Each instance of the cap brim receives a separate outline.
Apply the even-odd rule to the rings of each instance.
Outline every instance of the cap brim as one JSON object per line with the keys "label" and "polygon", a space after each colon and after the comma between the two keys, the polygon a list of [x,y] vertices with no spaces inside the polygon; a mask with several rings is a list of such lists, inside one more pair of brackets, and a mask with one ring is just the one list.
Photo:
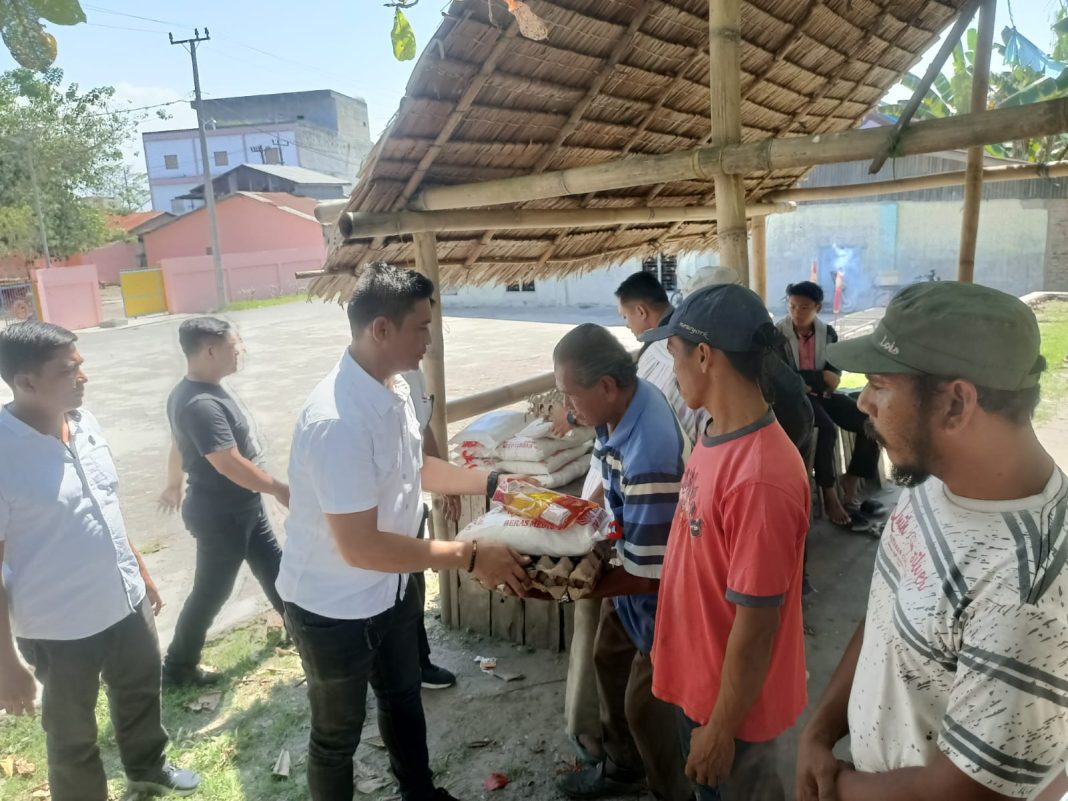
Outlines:
{"label": "cap brim", "polygon": [[664,340],[677,333],[670,321],[667,325],[662,326],[645,331],[637,336],[638,341],[645,343],[649,343]]}
{"label": "cap brim", "polygon": [[865,374],[920,374],[920,371],[896,361],[888,354],[876,345],[873,335],[868,335],[828,344],[827,349],[827,360],[837,368],[849,372]]}

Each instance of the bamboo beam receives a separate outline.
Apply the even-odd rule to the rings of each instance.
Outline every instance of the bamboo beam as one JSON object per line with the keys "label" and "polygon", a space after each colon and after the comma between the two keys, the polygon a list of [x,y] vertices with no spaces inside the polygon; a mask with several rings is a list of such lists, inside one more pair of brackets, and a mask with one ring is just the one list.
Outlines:
{"label": "bamboo beam", "polygon": [[760,296],[763,301],[767,302],[767,250],[766,217],[753,217],[751,234],[752,250],[752,288]]}
{"label": "bamboo beam", "polygon": [[[965,184],[967,172],[962,170],[935,174],[867,183],[824,187],[796,188],[775,191],[764,196],[764,200],[770,202],[790,201],[799,203],[903,193]],[[1068,161],[1046,164],[1026,164],[991,167],[982,170],[983,183],[987,183],[1068,177]]]}
{"label": "bamboo beam", "polygon": [[[741,73],[740,48],[741,0],[709,0],[709,33],[711,146],[725,146],[741,143]],[[719,244],[720,263],[735,270],[745,285],[749,284],[749,269],[744,178],[739,175],[718,173],[713,177],[717,212],[716,227]]]}
{"label": "bamboo beam", "polygon": [[[975,258],[982,189],[984,158],[984,148],[980,145],[970,147],[967,154],[966,176],[964,186],[964,199],[958,268],[958,281],[971,283],[974,279]],[[978,35],[975,49],[971,99],[969,110],[975,117],[986,114],[991,56],[996,12],[996,0],[982,0],[979,16]]]}
{"label": "bamboo beam", "polygon": [[[439,210],[521,202],[685,180],[710,180],[720,173],[736,174],[808,167],[824,164],[872,159],[889,135],[888,129],[861,129],[799,137],[788,137],[718,147],[711,146],[654,156],[634,156],[600,164],[487,182],[428,188],[415,196],[409,207],[418,210]],[[1060,133],[1068,130],[1068,97],[1045,102],[942,119],[914,122],[902,135],[897,151],[900,155],[928,153]]]}
{"label": "bamboo beam", "polygon": [[555,388],[555,375],[550,372],[512,384],[499,387],[449,402],[446,406],[447,418],[454,422],[466,419],[525,400],[532,395],[546,392]]}
{"label": "bamboo beam", "polygon": [[[552,228],[580,228],[612,225],[622,222],[645,224],[684,221],[705,221],[715,219],[715,206],[685,206],[681,207],[643,207],[568,209],[528,209],[452,210],[432,212],[344,212],[337,220],[339,231],[345,240],[362,239],[380,236],[397,236],[419,232],[431,232],[517,230]],[[746,215],[754,217],[793,211],[795,207],[789,203],[753,204],[745,209]]]}
{"label": "bamboo beam", "polygon": [[[448,446],[442,312],[440,293],[440,275],[436,249],[436,237],[431,233],[416,233],[414,237],[416,269],[434,283],[431,331],[431,341],[423,361],[423,371],[426,378],[427,392],[434,400],[431,419],[429,425],[443,458],[447,458]],[[452,628],[452,601],[453,583],[450,571],[440,571],[440,607],[443,624]],[[446,538],[448,530],[443,510],[438,502],[432,505],[433,536],[438,539]]]}
{"label": "bamboo beam", "polygon": [[338,199],[336,200],[328,200],[319,202],[314,210],[314,215],[319,222],[324,225],[334,224],[348,203],[348,199]]}
{"label": "bamboo beam", "polygon": [[969,4],[963,8],[954,25],[917,86],[894,126],[893,134],[884,147],[872,162],[869,168],[869,174],[877,174],[892,152],[895,144],[901,133],[911,120],[943,66],[962,37],[982,0],[972,0]]}

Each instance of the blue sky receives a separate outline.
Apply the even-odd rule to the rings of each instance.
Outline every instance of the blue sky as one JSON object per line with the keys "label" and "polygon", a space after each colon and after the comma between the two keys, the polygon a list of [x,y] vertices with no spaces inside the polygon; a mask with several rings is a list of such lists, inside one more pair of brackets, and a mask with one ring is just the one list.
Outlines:
{"label": "blue sky", "polygon": [[[378,0],[306,0],[296,4],[246,0],[189,0],[162,2],[139,0],[82,0],[89,24],[66,28],[51,26],[60,44],[57,65],[64,70],[66,79],[86,86],[115,85],[117,107],[166,103],[191,97],[192,87],[189,56],[183,48],[168,44],[167,33],[172,31],[177,39],[191,36],[194,27],[209,28],[213,39],[198,49],[202,86],[206,97],[216,97],[325,88],[364,98],[368,102],[372,134],[377,136],[395,111],[414,63],[394,61],[389,40],[393,11]],[[1009,23],[1009,7],[1020,31],[1043,49],[1051,46],[1050,20],[1058,0],[998,0],[997,31]],[[446,0],[422,0],[407,12],[421,47],[430,39]],[[154,118],[142,130],[193,127],[195,116],[184,102],[166,107],[173,117],[165,122]],[[6,50],[0,47],[0,71],[15,66]],[[139,143],[131,143],[130,162],[139,164]],[[488,0],[503,7],[501,0]]]}

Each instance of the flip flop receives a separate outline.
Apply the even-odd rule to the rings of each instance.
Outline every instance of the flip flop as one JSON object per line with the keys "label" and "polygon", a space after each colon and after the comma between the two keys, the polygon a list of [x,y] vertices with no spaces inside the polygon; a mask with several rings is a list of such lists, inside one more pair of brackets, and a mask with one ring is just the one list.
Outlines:
{"label": "flip flop", "polygon": [[886,514],[886,508],[881,502],[871,499],[865,499],[860,505],[860,511],[869,516],[880,516]]}

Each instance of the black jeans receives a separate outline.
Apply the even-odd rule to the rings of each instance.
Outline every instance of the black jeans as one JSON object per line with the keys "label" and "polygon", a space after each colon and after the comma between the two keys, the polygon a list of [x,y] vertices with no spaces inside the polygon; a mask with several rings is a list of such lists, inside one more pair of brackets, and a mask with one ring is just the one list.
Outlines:
{"label": "black jeans", "polygon": [[137,781],[161,781],[168,736],[161,723],[161,684],[159,644],[150,604],[143,600],[137,609],[119,622],[90,637],[70,641],[18,639],[18,647],[43,688],[41,718],[46,737],[49,784],[53,801],[106,801],[108,797],[106,778],[97,743],[96,705],[102,677],[105,685],[113,727],[124,770],[129,779]]}
{"label": "black jeans", "polygon": [[426,740],[426,726],[422,703],[417,631],[422,617],[422,597],[414,580],[409,578],[404,597],[388,610],[372,618],[353,620],[336,619],[319,616],[291,603],[285,603],[288,627],[300,653],[307,681],[311,713],[311,730],[308,760],[308,784],[312,801],[350,801],[353,797],[353,756],[359,744],[366,714],[366,692],[369,683],[377,699],[379,733],[385,743],[403,801],[430,801],[434,794]]}
{"label": "black jeans", "polygon": [[165,672],[177,676],[195,669],[199,661],[208,630],[232,591],[242,563],[246,561],[271,604],[280,614],[284,613],[283,603],[275,588],[281,557],[281,550],[262,504],[242,510],[206,513],[188,504],[183,509],[184,523],[196,541],[196,562],[193,587],[181,611],[164,663]]}
{"label": "black jeans", "polygon": [[855,399],[842,393],[835,392],[828,397],[810,395],[817,435],[817,440],[814,469],[816,482],[819,487],[826,488],[834,486],[836,478],[834,456],[838,427],[855,434],[854,448],[847,471],[849,475],[864,479],[874,479],[877,475],[879,452],[878,444],[865,433],[864,425],[868,417],[858,409]]}
{"label": "black jeans", "polygon": [[[431,666],[430,657],[430,649],[425,624],[425,615],[421,615],[418,630],[419,658],[420,667],[425,669]],[[426,594],[425,583],[425,572],[418,572],[411,575],[418,588],[420,595],[424,600],[422,607],[425,613],[425,598]],[[425,539],[429,510],[424,504],[422,521],[418,535],[418,539]]]}
{"label": "black jeans", "polygon": [[[785,801],[786,797],[784,786],[777,770],[778,745],[776,740],[756,743],[736,739],[734,759],[728,779],[715,787],[693,784],[697,801]],[[689,758],[691,735],[697,724],[688,718],[680,708],[675,709],[684,762]]]}

